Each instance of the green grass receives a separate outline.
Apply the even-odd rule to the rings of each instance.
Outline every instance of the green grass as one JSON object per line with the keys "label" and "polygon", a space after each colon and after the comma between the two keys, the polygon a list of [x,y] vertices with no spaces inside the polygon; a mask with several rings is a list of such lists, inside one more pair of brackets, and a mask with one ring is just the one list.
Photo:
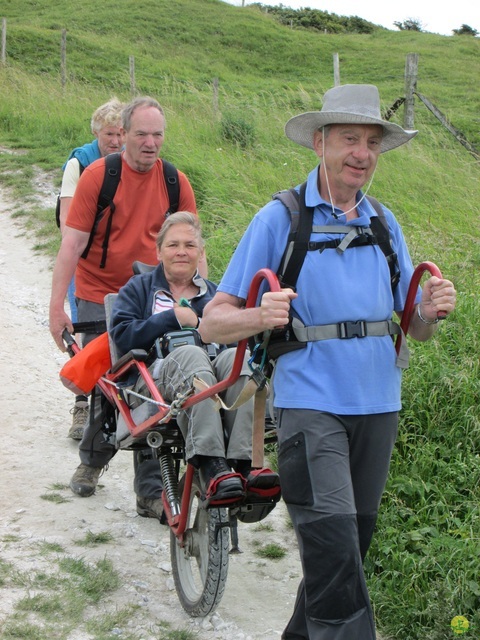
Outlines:
{"label": "green grass", "polygon": [[54,493],[49,493],[41,495],[41,499],[58,504],[69,502],[71,501],[71,500],[67,498],[56,492],[52,492]]}
{"label": "green grass", "polygon": [[277,560],[283,558],[287,553],[286,549],[277,544],[273,543],[269,543],[261,546],[255,550],[255,554],[260,557],[272,560]]}
{"label": "green grass", "polygon": [[[14,195],[14,215],[36,234],[36,248],[54,256],[60,240],[51,209],[33,204],[35,165],[53,174],[56,186],[60,184],[60,167],[71,148],[90,139],[89,120],[94,108],[114,95],[125,101],[130,98],[129,55],[135,56],[137,92],[156,96],[167,111],[167,134],[163,154],[187,174],[192,182],[205,232],[211,279],[218,280],[251,217],[276,191],[301,182],[316,162],[312,153],[286,140],[282,129],[290,115],[319,108],[324,91],[332,86],[332,55],[339,53],[341,81],[378,84],[384,108],[404,94],[404,69],[407,53],[419,53],[418,91],[428,97],[473,144],[480,148],[480,38],[376,30],[370,34],[320,34],[284,27],[254,7],[239,8],[214,0],[125,0],[121,12],[111,0],[62,3],[9,0],[1,12],[7,19],[7,66],[0,68],[0,84],[4,89],[0,106],[0,144],[11,152],[0,152],[0,182]],[[380,632],[397,640],[445,640],[454,635],[449,626],[454,615],[464,615],[471,625],[463,638],[477,640],[480,634],[480,592],[478,570],[480,551],[480,377],[478,324],[480,275],[479,164],[417,99],[415,106],[415,126],[421,132],[411,144],[381,157],[371,192],[395,212],[403,228],[415,263],[431,259],[458,288],[458,309],[428,344],[413,344],[410,370],[405,373],[400,432],[376,534],[365,565]],[[67,86],[60,86],[59,48],[61,28],[67,28]],[[43,638],[42,631],[18,620],[19,630],[1,638]],[[8,581],[12,567],[0,564],[0,581]],[[218,108],[213,104],[213,78],[219,81]],[[69,568],[68,574],[80,590],[83,582]],[[109,638],[108,631],[98,631],[98,639]],[[393,118],[402,125],[402,109]],[[48,496],[62,489],[53,487]]]}
{"label": "green grass", "polygon": [[0,624],[1,637],[5,640],[20,638],[24,640],[66,638],[71,631],[88,618],[86,612],[89,606],[97,603],[116,590],[120,584],[119,577],[113,568],[111,561],[105,558],[93,563],[87,563],[83,558],[74,558],[64,555],[58,547],[42,545],[42,556],[49,558],[48,569],[25,572],[13,571],[4,562],[0,566],[5,566],[2,588],[7,589],[12,586],[23,587],[25,595],[16,602],[13,613]]}
{"label": "green grass", "polygon": [[434,640],[448,638],[447,629],[454,615],[466,615],[471,627],[462,637],[476,639],[480,628],[480,581],[478,571],[480,544],[479,496],[480,488],[480,416],[477,409],[480,396],[478,351],[480,347],[476,323],[479,307],[477,297],[466,293],[466,289],[478,286],[478,276],[470,270],[465,276],[455,317],[441,329],[435,340],[423,345],[415,345],[413,350],[414,368],[408,371],[404,380],[404,407],[401,417],[401,426],[376,534],[367,561],[372,596],[376,604],[378,617],[388,629],[397,628],[398,637],[408,639],[424,637]]}
{"label": "green grass", "polygon": [[[0,598],[15,593],[14,609],[0,621],[0,637],[4,640],[66,640],[74,633],[96,640],[113,640],[120,637],[124,640],[141,640],[144,635],[141,625],[145,623],[142,618],[142,608],[132,604],[118,606],[116,594],[121,585],[120,577],[109,558],[105,557],[95,561],[88,561],[84,558],[70,555],[57,543],[38,542],[33,544],[33,552],[36,558],[35,567],[21,570],[0,557]],[[148,627],[158,640],[192,640],[196,636],[187,630],[169,628],[170,624],[161,620],[148,620]],[[86,535],[85,547],[109,542],[111,537],[106,531],[95,535]],[[1,541],[5,545],[18,544],[18,540],[10,536],[4,536]]]}
{"label": "green grass", "polygon": [[12,564],[6,561],[4,561],[0,556],[0,587],[3,587],[10,575],[13,568]]}
{"label": "green grass", "polygon": [[96,533],[88,531],[84,538],[75,542],[76,545],[81,546],[96,546],[102,544],[107,544],[114,541],[114,537],[110,532],[106,531]]}
{"label": "green grass", "polygon": [[159,637],[162,640],[195,640],[196,634],[190,631],[186,630],[171,630],[162,633]]}

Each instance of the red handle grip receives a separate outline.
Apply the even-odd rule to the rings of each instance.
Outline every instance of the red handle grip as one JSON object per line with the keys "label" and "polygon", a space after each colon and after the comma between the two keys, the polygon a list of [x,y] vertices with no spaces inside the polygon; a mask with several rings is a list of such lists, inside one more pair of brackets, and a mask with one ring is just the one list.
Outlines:
{"label": "red handle grip", "polygon": [[[443,277],[438,267],[433,262],[426,261],[419,264],[414,271],[410,283],[401,322],[401,327],[405,335],[407,335],[408,329],[413,311],[417,290],[421,279],[425,271],[429,271],[431,275],[439,278]],[[401,336],[398,336],[396,343],[396,350],[398,355],[401,342]],[[437,315],[439,320],[443,319],[447,316],[440,311]]]}

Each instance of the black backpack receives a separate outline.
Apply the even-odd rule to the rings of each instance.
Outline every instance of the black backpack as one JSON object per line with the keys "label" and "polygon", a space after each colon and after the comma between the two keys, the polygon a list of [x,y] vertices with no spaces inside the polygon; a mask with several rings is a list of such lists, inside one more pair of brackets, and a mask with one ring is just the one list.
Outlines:
{"label": "black backpack", "polygon": [[[87,245],[81,256],[84,259],[88,256],[98,225],[108,207],[110,207],[110,215],[108,221],[104,239],[102,245],[103,252],[100,264],[100,268],[105,268],[109,239],[111,228],[113,215],[115,211],[114,199],[118,185],[120,181],[122,165],[121,152],[109,154],[105,158],[105,170],[103,182],[98,197],[96,214]],[[165,217],[177,211],[179,206],[180,188],[178,177],[178,171],[175,166],[162,158],[163,171],[169,199],[169,206],[165,214]],[[58,227],[59,225],[59,197],[57,202],[58,216]],[[84,168],[80,163],[80,175]]]}

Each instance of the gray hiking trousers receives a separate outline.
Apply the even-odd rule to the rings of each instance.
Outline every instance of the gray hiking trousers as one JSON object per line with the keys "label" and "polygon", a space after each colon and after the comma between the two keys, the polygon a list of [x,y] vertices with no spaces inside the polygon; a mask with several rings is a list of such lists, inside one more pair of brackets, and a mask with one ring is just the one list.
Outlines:
{"label": "gray hiking trousers", "polygon": [[339,416],[312,410],[279,409],[278,416],[279,471],[283,498],[286,504],[296,532],[303,569],[303,578],[299,587],[293,614],[282,636],[282,640],[375,640],[375,626],[362,565],[370,544],[397,434],[398,416],[397,412],[374,415]]}
{"label": "gray hiking trousers", "polygon": [[[206,399],[177,415],[177,423],[185,439],[186,459],[190,460],[196,456],[206,456],[225,457],[232,460],[251,460],[253,409],[253,397],[232,411],[224,410],[220,412],[212,400]],[[213,362],[203,348],[196,346],[186,345],[173,350],[161,363],[156,384],[165,401],[172,402],[179,393],[184,393],[192,388],[194,376],[199,378],[209,386],[213,386],[217,382],[229,377],[237,349],[231,348],[221,351]],[[222,400],[227,407],[232,406],[244,387],[251,373],[248,364],[248,354],[245,354],[242,371],[237,381],[220,394]],[[136,388],[139,393],[146,392],[141,380]],[[155,364],[150,367],[151,372],[155,369]]]}

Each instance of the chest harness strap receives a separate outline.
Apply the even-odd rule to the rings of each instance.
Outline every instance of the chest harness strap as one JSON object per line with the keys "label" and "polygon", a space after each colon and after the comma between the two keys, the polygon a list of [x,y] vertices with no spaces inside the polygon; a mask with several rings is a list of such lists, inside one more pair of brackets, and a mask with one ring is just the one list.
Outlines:
{"label": "chest harness strap", "polygon": [[313,251],[317,250],[321,252],[328,248],[334,248],[339,254],[343,254],[347,248],[372,245],[379,245],[378,240],[372,231],[370,227],[360,226],[340,226],[336,225],[318,226],[312,226],[312,233],[337,234],[344,234],[343,239],[337,239],[322,241],[309,241],[307,244],[307,251]]}

